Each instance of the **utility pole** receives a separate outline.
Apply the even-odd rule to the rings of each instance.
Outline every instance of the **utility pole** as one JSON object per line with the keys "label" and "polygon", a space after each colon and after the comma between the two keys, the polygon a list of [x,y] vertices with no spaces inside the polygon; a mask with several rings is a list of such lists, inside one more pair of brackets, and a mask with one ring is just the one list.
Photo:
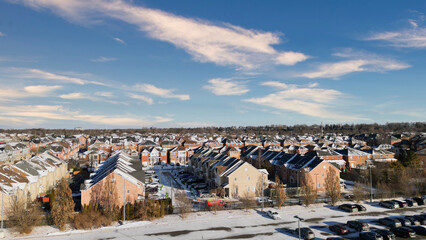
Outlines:
{"label": "utility pole", "polygon": [[370,203],[374,202],[373,201],[373,197],[372,186],[372,175],[371,168],[371,164],[369,164],[370,176]]}
{"label": "utility pole", "polygon": [[261,189],[262,193],[262,213],[264,210],[264,203],[265,199],[264,194],[264,178],[263,174],[264,176],[263,171],[261,176],[262,178],[262,187],[261,185],[262,189],[261,187],[262,191]]}

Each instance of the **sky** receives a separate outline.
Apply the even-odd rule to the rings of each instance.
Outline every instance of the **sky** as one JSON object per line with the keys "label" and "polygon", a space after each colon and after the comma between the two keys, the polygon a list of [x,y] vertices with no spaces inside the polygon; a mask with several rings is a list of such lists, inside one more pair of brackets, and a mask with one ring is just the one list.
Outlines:
{"label": "sky", "polygon": [[405,1],[340,1],[287,1],[275,0],[267,1],[227,0],[205,1],[187,0],[175,1],[121,0],[2,0],[0,4],[0,122],[0,128],[111,128],[178,127],[283,125],[333,123],[376,123],[426,121],[426,21],[426,2],[421,0]]}

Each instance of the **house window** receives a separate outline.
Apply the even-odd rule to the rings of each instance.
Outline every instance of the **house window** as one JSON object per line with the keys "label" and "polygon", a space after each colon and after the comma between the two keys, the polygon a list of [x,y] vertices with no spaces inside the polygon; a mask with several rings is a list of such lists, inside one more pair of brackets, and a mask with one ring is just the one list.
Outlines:
{"label": "house window", "polygon": [[246,167],[245,169],[246,173],[248,170]]}
{"label": "house window", "polygon": [[250,178],[248,175],[248,180],[249,182]]}
{"label": "house window", "polygon": [[131,193],[130,192],[130,190],[127,190],[127,194]]}
{"label": "house window", "polygon": [[257,191],[256,190],[255,186],[252,187],[253,192]]}
{"label": "house window", "polygon": [[234,181],[237,181],[237,178],[235,178]]}
{"label": "house window", "polygon": [[250,192],[250,187],[248,187],[247,191]]}

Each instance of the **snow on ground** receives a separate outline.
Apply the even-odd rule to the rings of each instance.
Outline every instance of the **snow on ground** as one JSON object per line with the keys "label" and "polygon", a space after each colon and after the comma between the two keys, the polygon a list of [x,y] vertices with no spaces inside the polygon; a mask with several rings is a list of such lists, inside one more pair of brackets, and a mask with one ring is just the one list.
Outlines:
{"label": "snow on ground", "polygon": [[[267,215],[260,212],[260,209],[250,210],[247,212],[243,210],[229,210],[219,211],[215,214],[211,212],[199,212],[191,213],[186,219],[182,219],[177,215],[169,215],[164,218],[149,222],[128,222],[123,226],[118,225],[95,230],[82,232],[74,231],[69,231],[61,235],[52,235],[52,231],[58,231],[54,228],[48,229],[50,234],[37,229],[32,236],[21,237],[21,239],[102,239],[219,239],[266,239],[270,240],[279,239],[299,239],[290,230],[297,228],[297,222],[294,216],[296,215],[306,220],[301,223],[301,227],[310,227],[314,232],[318,240],[323,240],[333,235],[326,226],[337,223],[345,223],[349,220],[353,220],[357,219],[369,222],[371,226],[382,228],[379,224],[373,221],[379,218],[389,216],[410,215],[426,211],[426,207],[411,208],[392,210],[384,209],[376,204],[363,203],[367,209],[367,213],[347,213],[325,204],[316,204],[309,207],[299,206],[289,206],[277,210],[282,219],[278,220],[271,220]],[[353,233],[345,237],[356,239],[358,233]],[[271,210],[267,207],[264,211]],[[45,231],[47,227],[41,227]],[[426,239],[418,237],[415,239]]]}

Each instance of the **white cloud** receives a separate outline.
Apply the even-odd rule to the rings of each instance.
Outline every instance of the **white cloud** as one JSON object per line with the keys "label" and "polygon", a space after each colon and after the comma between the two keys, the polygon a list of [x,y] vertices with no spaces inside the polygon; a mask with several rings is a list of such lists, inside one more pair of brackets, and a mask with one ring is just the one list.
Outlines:
{"label": "white cloud", "polygon": [[333,54],[335,56],[349,59],[344,61],[329,63],[325,63],[318,65],[316,69],[312,71],[305,72],[298,75],[299,77],[314,78],[332,78],[336,79],[342,76],[355,72],[386,72],[388,71],[405,69],[411,67],[411,66],[405,63],[392,59],[379,56],[372,54],[360,52],[355,52],[350,49],[344,51]]}
{"label": "white cloud", "polygon": [[299,62],[307,60],[310,57],[306,55],[301,53],[295,52],[285,52],[280,54],[279,54],[276,59],[276,60],[278,64],[289,65],[294,65]]}
{"label": "white cloud", "polygon": [[[366,38],[363,40],[372,41],[383,41],[388,43],[392,46],[402,48],[426,48],[426,28],[419,26],[420,24],[415,20],[409,18],[408,23],[410,27],[401,30],[393,31],[377,32]],[[424,17],[422,16],[422,22]]]}
{"label": "white cloud", "polygon": [[94,19],[102,17],[108,17],[120,20],[137,26],[140,30],[145,32],[152,38],[171,43],[192,55],[195,60],[202,62],[211,62],[221,65],[229,65],[247,69],[253,69],[261,65],[274,64],[293,65],[308,58],[303,53],[287,52],[279,52],[271,46],[280,43],[280,34],[276,33],[247,29],[229,24],[216,24],[202,20],[179,16],[159,10],[147,8],[135,5],[130,2],[116,0],[110,1],[91,0],[79,1],[49,0],[40,1],[28,0],[17,0],[35,9],[47,8],[58,14],[71,20],[86,24]]}
{"label": "white cloud", "polygon": [[86,94],[88,93],[76,92],[72,92],[74,93],[63,94],[59,96],[59,97],[63,99],[76,100],[83,100],[85,99],[96,102],[105,102],[115,104],[127,104],[127,102],[125,102],[109,100],[108,97],[102,96],[97,95],[96,92],[94,95]]}
{"label": "white cloud", "polygon": [[206,85],[202,88],[209,90],[216,95],[241,95],[246,93],[250,91],[249,90],[244,84],[246,82],[236,81],[235,81],[231,78],[214,78],[216,79],[211,79],[208,81],[210,85]]}
{"label": "white cloud", "polygon": [[304,115],[321,118],[345,121],[352,120],[366,120],[356,116],[346,115],[329,110],[330,105],[333,105],[333,102],[338,100],[343,94],[338,91],[330,89],[324,89],[312,87],[308,85],[307,87],[301,87],[297,85],[291,85],[279,82],[270,81],[262,83],[264,85],[280,89],[276,92],[263,97],[246,99],[244,101],[264,106],[286,111],[295,112]]}
{"label": "white cloud", "polygon": [[124,45],[126,44],[125,41],[117,37],[116,37],[112,39]]}
{"label": "white cloud", "polygon": [[2,32],[0,32],[0,37],[2,37],[6,36],[6,34]]}
{"label": "white cloud", "polygon": [[62,74],[58,74],[45,71],[39,69],[19,68],[9,68],[12,72],[16,72],[14,76],[19,78],[34,79],[40,79],[44,80],[55,81],[65,83],[69,83],[82,85],[89,84],[94,84],[99,85],[106,86],[106,84],[96,81],[92,81],[84,79],[80,77],[75,77],[69,76]]}
{"label": "white cloud", "polygon": [[54,85],[56,86],[38,85],[31,85],[33,86],[28,86],[24,87],[24,89],[27,93],[31,95],[44,96],[58,89],[62,88],[62,86]]}
{"label": "white cloud", "polygon": [[176,94],[172,93],[176,90],[172,89],[167,89],[159,88],[151,84],[138,84],[133,87],[134,91],[135,90],[144,92],[159,96],[165,98],[175,98],[181,100],[190,100],[190,96],[186,94]]}
{"label": "white cloud", "polygon": [[50,93],[51,94],[56,90],[62,88],[62,86],[54,85],[55,86],[39,85],[29,85],[31,86],[27,86],[22,89],[8,88],[3,88],[1,92],[0,99],[4,101],[9,101],[13,99],[27,98],[30,97],[51,97]]}
{"label": "white cloud", "polygon": [[23,123],[25,124],[24,119],[28,119],[28,121],[54,120],[75,121],[86,122],[99,125],[120,126],[124,126],[128,127],[133,126],[137,127],[146,126],[151,126],[159,123],[173,121],[173,119],[159,116],[154,117],[150,120],[143,119],[142,117],[136,116],[117,116],[90,114],[86,114],[66,109],[59,105],[19,105],[15,106],[0,106],[0,119],[5,118],[13,118],[19,123]]}
{"label": "white cloud", "polygon": [[100,56],[100,57],[94,59],[90,59],[90,61],[95,62],[106,62],[118,60],[115,58]]}
{"label": "white cloud", "polygon": [[128,96],[131,98],[136,99],[144,102],[150,105],[151,105],[155,102],[154,101],[153,99],[142,95],[132,94]]}
{"label": "white cloud", "polygon": [[111,92],[95,92],[94,94],[97,96],[101,97],[105,97],[109,98],[113,97],[113,93]]}

